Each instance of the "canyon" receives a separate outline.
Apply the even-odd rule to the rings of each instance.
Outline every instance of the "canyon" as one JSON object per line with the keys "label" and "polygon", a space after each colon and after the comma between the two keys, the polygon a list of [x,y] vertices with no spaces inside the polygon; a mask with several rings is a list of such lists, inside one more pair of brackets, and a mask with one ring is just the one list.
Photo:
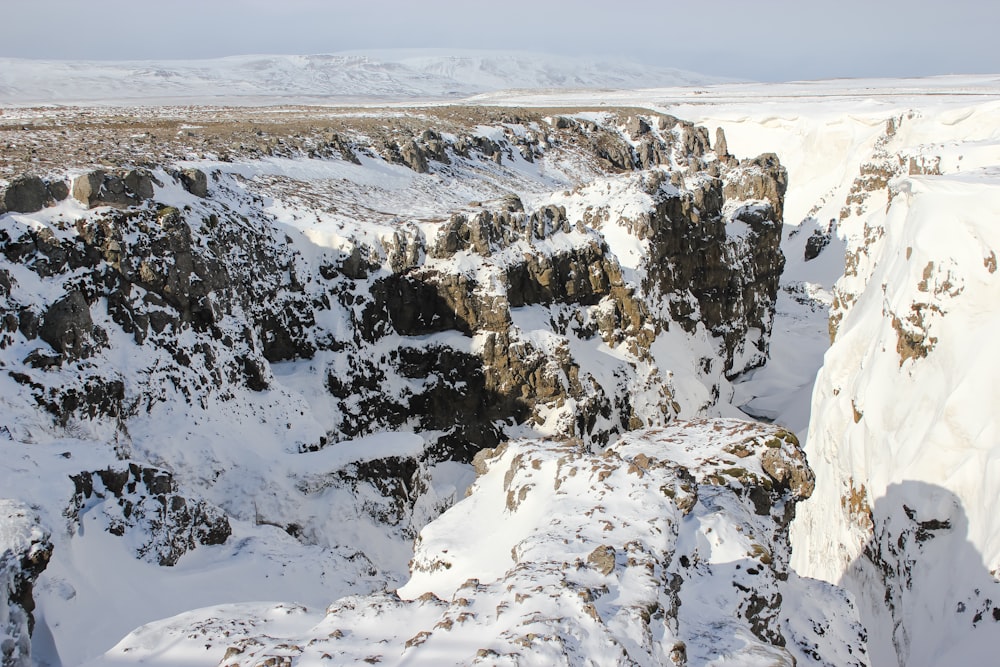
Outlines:
{"label": "canyon", "polygon": [[458,664],[931,664],[972,659],[998,643],[996,530],[990,509],[993,436],[989,350],[996,263],[997,103],[991,81],[884,82],[876,99],[827,84],[732,85],[685,91],[495,93],[462,104],[344,107],[173,107],[4,109],[0,280],[3,436],[5,578],[25,583],[9,586],[3,664],[95,664],[296,664],[364,662]]}

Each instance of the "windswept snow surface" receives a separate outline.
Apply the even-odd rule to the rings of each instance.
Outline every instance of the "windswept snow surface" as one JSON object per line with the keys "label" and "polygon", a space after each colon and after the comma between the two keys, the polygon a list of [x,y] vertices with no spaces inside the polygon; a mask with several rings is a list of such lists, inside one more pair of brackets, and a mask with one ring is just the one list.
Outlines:
{"label": "windswept snow surface", "polygon": [[[577,441],[515,440],[476,457],[480,476],[466,498],[424,529],[417,544],[411,581],[397,592],[339,599],[320,618],[300,608],[266,606],[205,609],[140,628],[90,667],[128,663],[163,665],[183,659],[195,664],[211,664],[224,655],[231,664],[257,665],[288,658],[292,664],[479,665],[743,665],[747,667],[800,664],[865,665],[862,628],[852,620],[851,604],[837,588],[787,572],[784,510],[810,489],[811,480],[795,442],[781,429],[735,420],[698,420],[627,434],[597,455]],[[788,641],[770,642],[778,632]]]}

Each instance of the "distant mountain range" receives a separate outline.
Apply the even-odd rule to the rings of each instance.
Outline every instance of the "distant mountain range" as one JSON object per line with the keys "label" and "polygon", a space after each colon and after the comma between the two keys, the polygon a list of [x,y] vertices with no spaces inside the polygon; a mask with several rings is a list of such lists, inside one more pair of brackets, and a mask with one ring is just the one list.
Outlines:
{"label": "distant mountain range", "polygon": [[387,50],[375,52],[350,52],[322,55],[251,55],[202,60],[139,61],[75,61],[0,59],[0,104],[142,103],[245,102],[312,100],[326,98],[420,99],[456,98],[505,89],[609,89],[704,85],[724,80],[676,69],[619,60],[563,57],[536,53],[489,51]]}

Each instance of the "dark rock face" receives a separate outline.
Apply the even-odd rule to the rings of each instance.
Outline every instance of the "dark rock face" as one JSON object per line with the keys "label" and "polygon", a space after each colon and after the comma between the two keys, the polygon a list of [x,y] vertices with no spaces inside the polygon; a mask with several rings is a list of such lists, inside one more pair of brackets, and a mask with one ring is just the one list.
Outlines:
{"label": "dark rock face", "polygon": [[[53,348],[36,347],[10,375],[59,426],[103,418],[124,432],[130,418],[169,400],[198,405],[244,399],[249,391],[286,390],[273,381],[272,363],[309,359],[332,408],[323,418],[324,435],[290,445],[304,451],[388,429],[411,429],[428,435],[424,463],[472,459],[477,451],[534,428],[600,446],[622,431],[668,423],[683,409],[674,399],[669,368],[658,368],[652,343],[674,325],[712,336],[728,375],[763,361],[782,258],[778,247],[785,172],[768,156],[742,162],[710,152],[708,131],[670,117],[621,113],[600,124],[583,119],[499,116],[496,123],[522,123],[522,130],[481,136],[416,127],[362,147],[341,135],[314,149],[319,156],[382,158],[414,170],[458,178],[467,173],[505,174],[508,167],[564,150],[588,172],[612,180],[650,205],[634,221],[579,212],[573,190],[534,205],[492,182],[492,200],[462,206],[419,224],[394,220],[384,233],[347,239],[343,250],[315,243],[308,234],[275,223],[254,187],[222,175],[190,170],[172,173],[190,194],[173,207],[154,200],[153,175],[147,171],[93,171],[73,181],[73,196],[95,210],[62,227],[8,224],[0,229],[0,252],[6,261],[26,268],[64,293],[45,309],[14,279],[22,273],[0,269],[0,348],[40,338]],[[194,544],[226,534],[211,509],[183,497],[165,472],[132,468],[79,474],[75,509],[101,501],[111,531],[151,531],[142,556],[168,565]],[[649,249],[636,271],[626,271],[602,234],[602,224],[613,224]],[[114,345],[131,345],[148,366],[138,369],[117,366]],[[386,471],[386,484],[411,485],[412,475],[403,464]],[[613,350],[597,369],[592,351]]]}
{"label": "dark rock face", "polygon": [[47,186],[49,194],[55,201],[63,201],[69,196],[70,192],[69,187],[65,181],[61,180],[57,180],[48,183]]}
{"label": "dark rock face", "polygon": [[102,504],[107,531],[118,536],[128,534],[141,543],[137,550],[137,556],[163,566],[173,566],[183,554],[199,545],[216,545],[224,543],[232,533],[228,519],[222,511],[202,501],[193,500],[180,495],[172,475],[165,471],[129,463],[128,468],[83,472],[72,477],[76,492],[67,514],[78,521],[81,510],[98,503]]}
{"label": "dark rock face", "polygon": [[[752,365],[760,365],[766,357],[766,344],[773,318],[773,305],[785,260],[780,250],[781,218],[779,212],[786,179],[785,171],[780,165],[767,159],[756,159],[739,163],[727,180],[713,179],[697,190],[679,196],[661,195],[643,233],[651,239],[646,291],[660,294],[669,304],[672,318],[691,332],[700,323],[723,340],[727,373],[743,372],[747,367],[734,367],[734,359],[747,342],[757,347]],[[722,215],[725,201],[734,196],[741,200],[760,200],[760,204],[744,205],[727,219]],[[749,342],[748,333],[753,328],[762,333],[758,343]]]}
{"label": "dark rock face", "polygon": [[724,195],[727,199],[744,200],[768,200],[774,209],[774,217],[778,220],[783,220],[783,202],[788,183],[786,171],[775,154],[767,153],[752,159],[740,161],[741,170],[735,177],[726,179]]}
{"label": "dark rock face", "polygon": [[804,252],[804,261],[810,261],[816,258],[831,241],[831,235],[820,230],[815,230],[806,241]]}
{"label": "dark rock face", "polygon": [[198,197],[203,198],[208,197],[208,187],[207,176],[203,171],[193,168],[182,170],[179,176],[182,186],[190,193]]}
{"label": "dark rock face", "polygon": [[3,206],[7,211],[14,212],[29,213],[39,211],[50,203],[53,198],[43,180],[37,176],[25,174],[14,179],[9,183],[3,197]]}
{"label": "dark rock face", "polygon": [[34,628],[33,612],[35,608],[33,593],[34,582],[45,569],[52,555],[53,546],[49,538],[49,532],[40,527],[38,518],[31,510],[19,503],[7,500],[0,500],[0,667],[30,667],[34,664],[31,658],[31,634]]}
{"label": "dark rock face", "polygon": [[[227,218],[223,223],[215,213],[201,218],[162,204],[155,207],[112,208],[78,224],[75,237],[57,237],[49,228],[15,227],[0,231],[0,251],[7,260],[27,266],[43,279],[66,280],[66,294],[43,311],[36,302],[18,302],[16,284],[7,271],[0,282],[6,294],[0,301],[0,346],[10,345],[16,335],[44,340],[56,352],[35,351],[25,362],[38,371],[90,359],[108,344],[108,322],[152,350],[168,351],[174,367],[163,378],[173,390],[182,386],[205,392],[210,386],[224,395],[231,382],[261,391],[270,385],[269,361],[310,357],[316,349],[312,331],[315,304],[305,296],[285,242],[277,242],[262,220],[241,218],[225,207],[217,207]],[[53,413],[61,424],[75,417],[122,417],[123,384],[120,376],[106,366],[80,373],[80,385],[46,387],[25,375],[23,383],[45,410]],[[164,390],[149,390],[141,402],[149,407]],[[178,346],[177,335],[190,330],[195,338]],[[231,327],[233,321],[246,323],[241,327]]]}
{"label": "dark rock face", "polygon": [[127,207],[136,205],[153,197],[153,175],[146,170],[134,169],[123,173],[109,173],[102,170],[98,170],[80,176],[73,180],[72,193],[73,197],[90,208],[101,206]]}
{"label": "dark rock face", "polygon": [[44,315],[38,333],[40,338],[51,345],[54,350],[69,359],[80,359],[90,356],[94,351],[95,343],[101,339],[100,332],[95,332],[89,306],[81,291],[73,291],[49,307]]}
{"label": "dark rock face", "polygon": [[[340,402],[340,418],[330,441],[402,425],[411,416],[420,427],[468,438],[473,448],[493,444],[503,437],[499,423],[520,424],[539,418],[539,409],[572,403],[578,415],[565,426],[568,434],[598,441],[640,422],[625,384],[638,363],[652,366],[648,344],[674,320],[690,332],[702,325],[721,342],[726,374],[736,374],[764,360],[782,258],[778,246],[785,173],[772,155],[741,162],[711,154],[708,131],[668,116],[644,117],[631,114],[604,125],[582,120],[557,119],[550,130],[513,134],[503,142],[469,134],[451,140],[426,127],[406,140],[376,145],[385,158],[421,171],[445,168],[456,159],[492,159],[518,151],[525,159],[558,142],[579,148],[610,172],[629,172],[675,163],[699,177],[697,186],[680,191],[660,169],[650,170],[647,187],[655,205],[631,230],[650,245],[643,285],[625,285],[620,265],[600,236],[569,217],[563,206],[543,205],[529,212],[516,195],[450,217],[433,239],[403,225],[377,248],[357,247],[334,264],[324,263],[315,276],[297,261],[291,239],[279,240],[263,216],[249,218],[209,198],[205,173],[191,168],[176,175],[184,187],[206,202],[200,213],[146,202],[153,193],[150,171],[91,172],[74,181],[73,195],[90,206],[112,205],[113,209],[79,225],[76,243],[42,232],[1,240],[4,255],[50,277],[73,270],[85,276],[44,314],[11,303],[4,320],[29,338],[38,335],[68,362],[90,358],[108,338],[90,307],[106,302],[107,315],[139,344],[169,350],[179,373],[196,375],[183,381],[171,371],[173,385],[195,383],[194,393],[236,382],[259,392],[270,387],[269,363],[313,357],[317,350],[334,350],[350,361],[326,370],[327,387]],[[513,311],[539,306],[550,310],[559,335],[587,341],[597,336],[611,347],[626,343],[635,359],[619,368],[615,386],[604,386],[584,371],[569,351],[569,338],[557,352],[539,350],[515,330]],[[370,352],[389,336],[420,337],[449,332],[480,340],[475,353],[403,346],[392,354]],[[460,253],[473,253],[485,268],[490,288],[478,277],[436,269],[434,261],[447,262]],[[323,331],[317,324],[319,312],[345,309],[351,336]],[[386,396],[382,385],[395,379],[425,385],[405,396]],[[662,378],[651,374],[649,382],[663,384],[663,419],[678,411]],[[65,392],[38,398],[45,406],[80,405]],[[58,366],[57,360],[37,353],[30,363],[37,370]],[[194,331],[194,343],[175,344],[179,331]],[[647,303],[663,301],[669,308],[652,316]],[[313,280],[327,284],[325,294],[305,287]],[[107,377],[102,386],[120,387],[120,378]],[[733,211],[732,199],[751,202]],[[119,411],[117,399],[99,403]],[[246,211],[258,205],[244,194]],[[463,445],[461,459],[474,452]]]}

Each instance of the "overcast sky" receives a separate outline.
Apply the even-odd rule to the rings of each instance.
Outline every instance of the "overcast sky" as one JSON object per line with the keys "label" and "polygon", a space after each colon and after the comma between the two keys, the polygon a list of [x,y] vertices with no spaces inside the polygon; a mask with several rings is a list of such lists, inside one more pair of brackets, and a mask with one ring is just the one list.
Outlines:
{"label": "overcast sky", "polygon": [[306,54],[381,48],[448,48],[525,50],[570,55],[612,56],[715,75],[761,80],[780,80],[867,76],[914,76],[956,73],[1000,73],[1000,54],[996,33],[1000,24],[1000,3],[996,0],[694,0],[532,0],[354,0],[4,0],[4,26],[0,56],[76,60],[183,59],[245,54]]}

